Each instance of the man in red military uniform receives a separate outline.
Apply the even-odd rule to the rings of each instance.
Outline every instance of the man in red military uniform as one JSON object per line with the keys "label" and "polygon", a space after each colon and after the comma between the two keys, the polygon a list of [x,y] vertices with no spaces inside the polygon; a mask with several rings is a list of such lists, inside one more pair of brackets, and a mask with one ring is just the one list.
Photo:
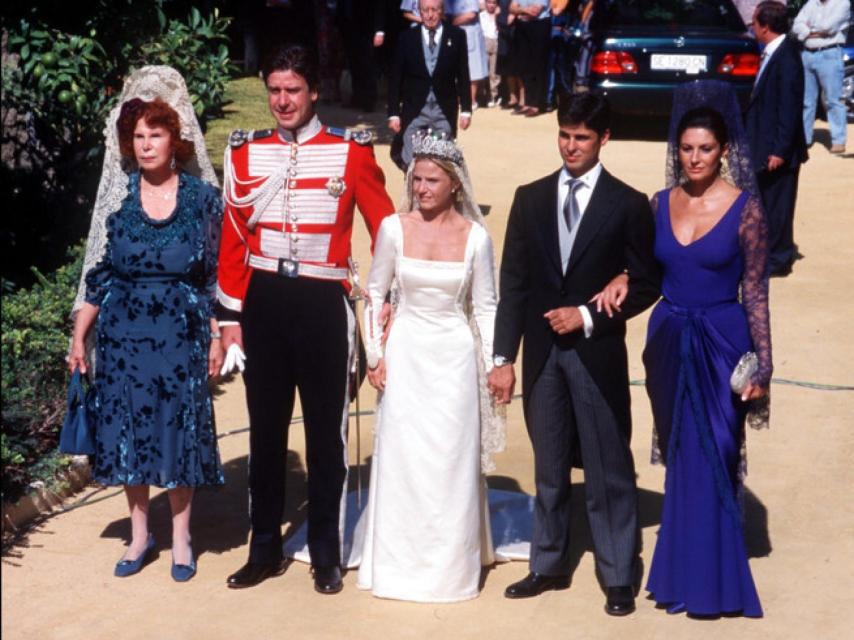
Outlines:
{"label": "man in red military uniform", "polygon": [[263,69],[270,109],[279,126],[273,130],[232,133],[225,159],[224,194],[226,203],[218,271],[218,314],[225,350],[246,352],[244,377],[250,422],[249,478],[251,533],[249,562],[227,579],[228,587],[250,587],[279,572],[282,565],[281,523],[285,490],[287,435],[297,387],[304,416],[308,483],[308,544],[317,592],[335,593],[341,590],[341,528],[343,524],[347,470],[348,380],[356,347],[355,320],[346,289],[354,208],[357,204],[372,237],[394,206],[385,190],[383,173],[376,163],[369,133],[323,127],[314,112],[319,77],[316,63],[304,47],[291,45],[275,51]]}

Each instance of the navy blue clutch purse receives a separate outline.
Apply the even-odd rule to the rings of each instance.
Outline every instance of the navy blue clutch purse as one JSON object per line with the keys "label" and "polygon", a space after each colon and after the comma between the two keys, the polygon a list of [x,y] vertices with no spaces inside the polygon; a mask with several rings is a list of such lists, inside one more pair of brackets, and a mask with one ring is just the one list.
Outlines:
{"label": "navy blue clutch purse", "polygon": [[91,384],[84,390],[83,375],[76,368],[69,383],[67,399],[67,413],[60,433],[59,448],[61,453],[76,455],[93,455],[95,451],[94,424],[90,415],[90,407],[92,406],[94,390]]}

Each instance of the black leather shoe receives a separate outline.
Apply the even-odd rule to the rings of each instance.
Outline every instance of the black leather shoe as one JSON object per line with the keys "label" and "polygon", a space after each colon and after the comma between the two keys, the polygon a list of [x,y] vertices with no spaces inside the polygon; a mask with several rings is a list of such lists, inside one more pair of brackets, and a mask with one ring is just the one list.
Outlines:
{"label": "black leather shoe", "polygon": [[635,611],[635,602],[633,588],[630,586],[607,587],[607,598],[605,608],[606,613],[613,616],[625,616]]}
{"label": "black leather shoe", "polygon": [[249,561],[236,572],[227,578],[227,587],[237,589],[251,587],[256,585],[273,576],[281,575],[284,571],[286,567],[285,562],[267,563],[258,563]]}
{"label": "black leather shoe", "polygon": [[525,598],[537,596],[548,590],[560,590],[568,588],[570,579],[566,576],[549,576],[532,572],[523,579],[508,586],[504,593],[505,597],[513,599],[521,598]]}
{"label": "black leather shoe", "polygon": [[322,594],[335,594],[339,592],[343,589],[343,585],[341,571],[338,566],[328,566],[324,567],[313,567],[315,591]]}

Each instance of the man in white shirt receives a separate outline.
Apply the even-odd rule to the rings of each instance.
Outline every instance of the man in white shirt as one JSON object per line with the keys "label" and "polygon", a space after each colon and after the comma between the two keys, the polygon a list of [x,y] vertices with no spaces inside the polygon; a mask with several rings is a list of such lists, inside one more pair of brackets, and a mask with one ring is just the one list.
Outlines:
{"label": "man in white shirt", "polygon": [[419,7],[421,25],[404,31],[400,34],[389,78],[388,99],[388,126],[396,134],[391,147],[391,157],[404,172],[411,161],[412,136],[423,128],[444,132],[455,138],[458,127],[465,130],[471,122],[472,103],[466,34],[462,29],[442,21],[444,10],[442,0],[420,0]]}
{"label": "man in white shirt", "polygon": [[786,276],[791,272],[797,253],[793,235],[793,224],[800,166],[808,158],[803,129],[804,75],[803,66],[796,42],[786,37],[788,22],[785,5],[773,0],[765,0],[757,5],[752,24],[758,43],[764,46],[761,64],[745,115],[745,126],[762,203],[768,220],[769,269],[772,276]]}
{"label": "man in white shirt", "polygon": [[[635,610],[633,586],[637,583],[637,494],[633,459],[629,445],[631,427],[625,329],[626,320],[653,304],[659,298],[660,272],[653,254],[654,220],[646,196],[607,173],[599,159],[599,152],[609,139],[610,110],[605,97],[586,93],[566,97],[558,108],[558,146],[564,163],[559,171],[517,189],[509,217],[500,272],[500,295],[494,338],[494,367],[488,379],[490,390],[498,403],[508,403],[515,385],[514,361],[524,337],[522,377],[525,417],[534,452],[536,496],[529,576],[505,589],[507,598],[525,598],[569,586],[570,468],[580,452],[584,467],[587,511],[599,574],[607,590],[606,613],[623,616]],[[610,317],[587,302],[614,277],[625,271],[630,275],[629,294],[618,313]]]}
{"label": "man in white shirt", "polygon": [[842,50],[850,20],[850,0],[808,0],[796,17],[791,31],[803,44],[802,58],[805,74],[805,90],[803,112],[805,137],[808,145],[812,144],[815,115],[819,91],[823,95],[824,103],[831,134],[831,153],[841,154],[845,152],[847,129],[846,108],[841,98],[844,70]]}

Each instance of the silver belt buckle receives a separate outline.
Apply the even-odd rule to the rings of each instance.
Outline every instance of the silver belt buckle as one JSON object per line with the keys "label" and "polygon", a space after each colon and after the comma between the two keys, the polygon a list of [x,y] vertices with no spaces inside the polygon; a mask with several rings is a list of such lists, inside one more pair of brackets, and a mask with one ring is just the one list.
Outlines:
{"label": "silver belt buckle", "polygon": [[298,278],[299,264],[297,261],[289,259],[280,259],[278,266],[278,274],[285,277],[292,278]]}

